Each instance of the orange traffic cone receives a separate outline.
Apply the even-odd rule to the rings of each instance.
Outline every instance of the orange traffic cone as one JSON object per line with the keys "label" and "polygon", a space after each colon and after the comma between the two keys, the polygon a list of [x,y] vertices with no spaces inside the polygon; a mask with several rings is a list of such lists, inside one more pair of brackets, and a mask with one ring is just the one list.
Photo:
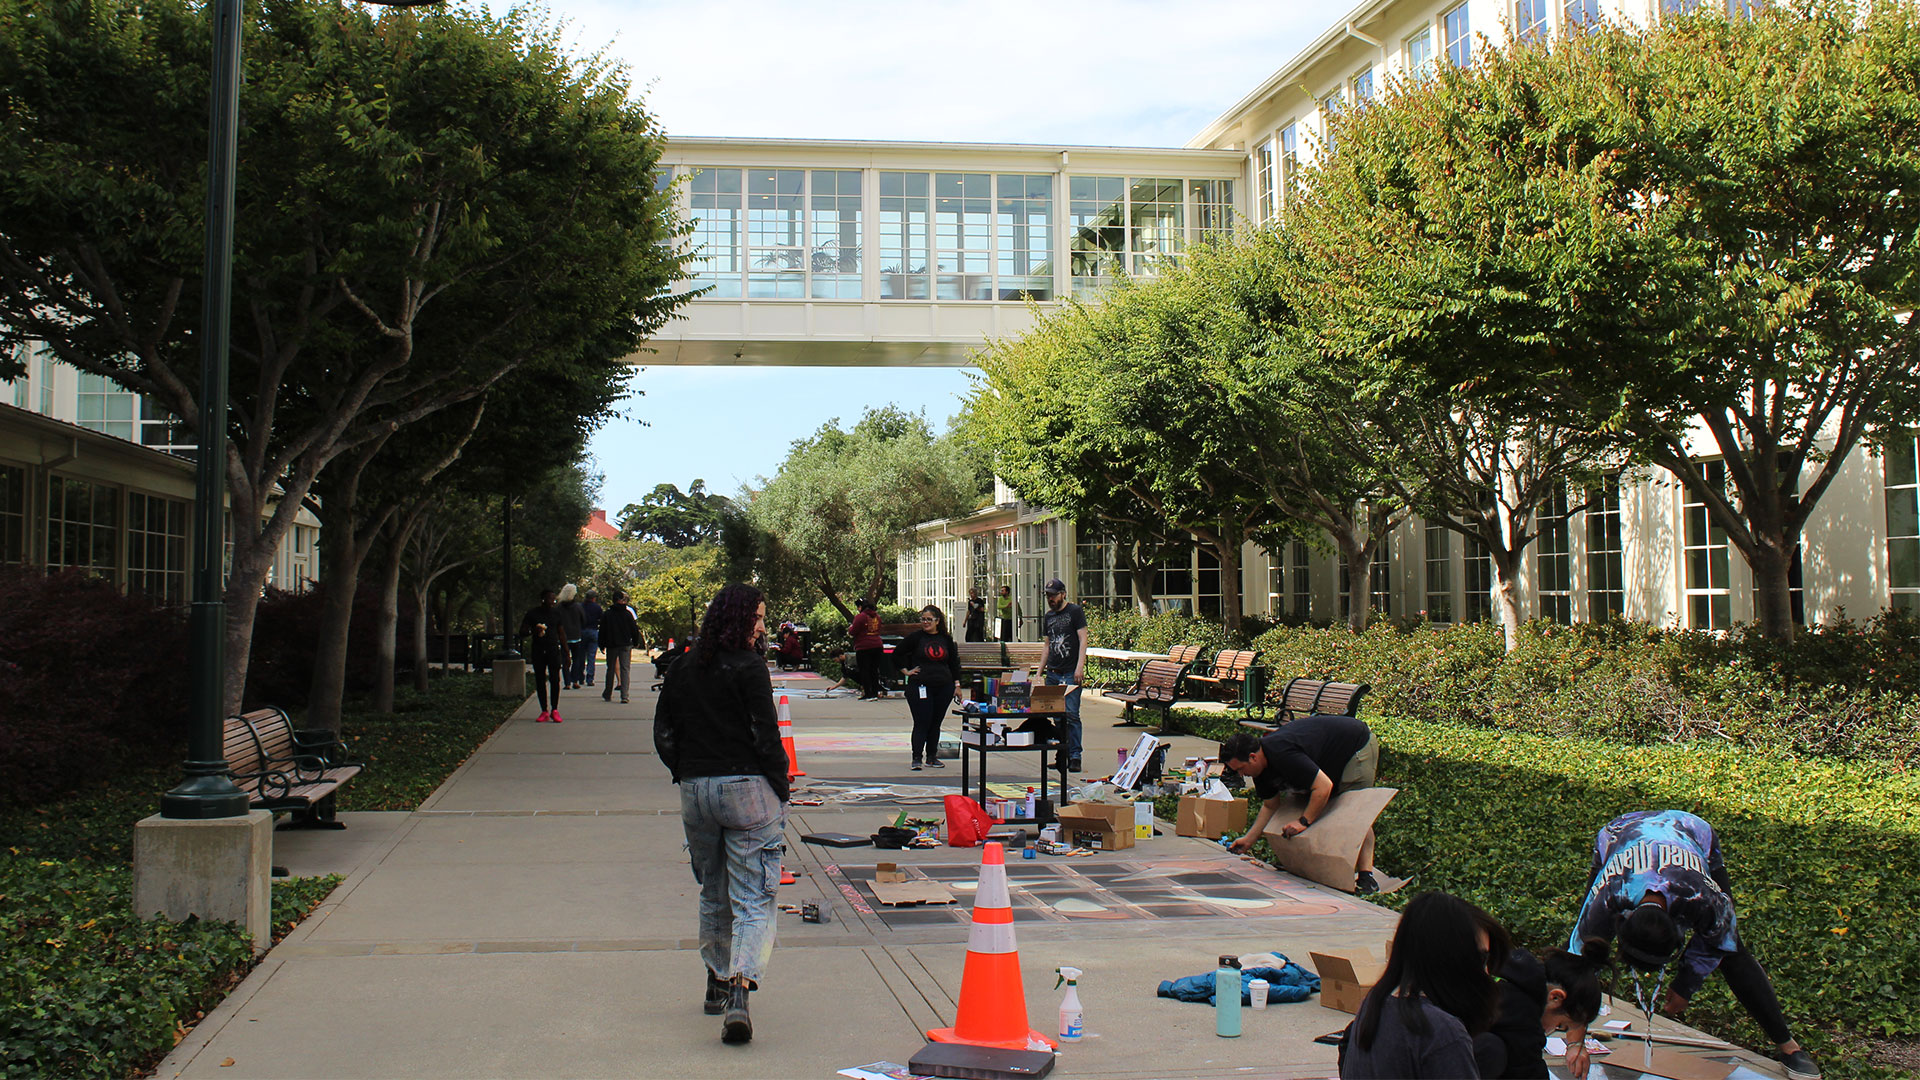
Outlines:
{"label": "orange traffic cone", "polygon": [[789,760],[789,775],[790,779],[809,775],[799,767],[793,734],[790,705],[787,695],[783,694],[779,698],[777,705],[777,717],[780,736]]}
{"label": "orange traffic cone", "polygon": [[1057,1050],[1057,1041],[1029,1027],[1010,904],[1002,843],[992,842],[985,845],[974,908],[955,1026],[926,1032],[931,1041],[1024,1050],[1036,1041]]}

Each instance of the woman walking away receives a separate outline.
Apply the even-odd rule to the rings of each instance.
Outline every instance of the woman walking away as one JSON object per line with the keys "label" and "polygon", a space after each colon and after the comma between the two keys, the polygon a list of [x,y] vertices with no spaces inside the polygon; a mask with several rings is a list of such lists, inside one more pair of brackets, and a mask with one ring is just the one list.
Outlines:
{"label": "woman walking away", "polygon": [[1504,930],[1495,937],[1487,928],[1499,926],[1472,904],[1443,892],[1428,892],[1413,899],[1403,913],[1393,938],[1388,965],[1348,1029],[1340,1053],[1340,1076],[1349,1080],[1387,1080],[1405,1077],[1440,1078],[1477,1078],[1473,1036],[1490,1028],[1497,1009],[1497,987],[1489,968],[1490,961],[1504,960],[1509,947]]}
{"label": "woman walking away", "polygon": [[583,614],[580,605],[576,600],[577,588],[573,583],[563,584],[558,594],[558,613],[564,632],[568,659],[563,672],[563,682],[567,689],[577,689],[581,681],[573,675],[573,669],[578,666],[576,662],[582,651]]}
{"label": "woman walking away", "polygon": [[1600,973],[1607,963],[1609,948],[1605,942],[1590,942],[1581,956],[1557,949],[1545,953],[1544,961],[1525,949],[1512,949],[1499,975],[1500,1013],[1490,1030],[1474,1037],[1474,1052],[1481,1077],[1520,1080],[1543,1080],[1550,1075],[1544,1060],[1546,1035],[1564,1028],[1584,1032],[1598,1015],[1602,995]]}
{"label": "woman walking away", "polygon": [[860,700],[872,700],[886,696],[881,688],[879,670],[884,651],[876,605],[870,599],[860,599],[857,605],[857,612],[849,629],[857,661],[856,677],[862,688]]}
{"label": "woman walking away", "polygon": [[672,664],[656,707],[654,740],[657,753],[681,789],[681,814],[695,878],[701,888],[699,905],[701,952],[706,968],[705,1010],[709,1014],[723,1014],[722,1040],[744,1044],[752,1039],[747,993],[757,987],[772,954],[776,926],[773,914],[781,868],[789,784],[788,761],[779,735],[770,679],[764,660],[750,646],[764,631],[765,605],[760,591],[744,584],[723,588],[710,603],[694,647]]}
{"label": "woman walking away", "polygon": [[920,613],[920,629],[909,634],[899,647],[905,666],[902,673],[908,678],[906,694],[912,719],[912,771],[920,771],[923,763],[934,768],[945,767],[937,753],[941,723],[950,702],[955,698],[961,673],[957,647],[947,627],[943,610],[928,604]]}
{"label": "woman walking away", "polygon": [[565,631],[560,612],[555,603],[555,592],[549,589],[542,592],[540,605],[526,613],[520,624],[520,634],[530,636],[528,657],[533,671],[537,696],[541,711],[535,722],[563,722],[557,708],[562,676],[567,660]]}
{"label": "woman walking away", "polygon": [[969,642],[986,642],[986,602],[977,587],[969,590],[964,626],[965,640]]}

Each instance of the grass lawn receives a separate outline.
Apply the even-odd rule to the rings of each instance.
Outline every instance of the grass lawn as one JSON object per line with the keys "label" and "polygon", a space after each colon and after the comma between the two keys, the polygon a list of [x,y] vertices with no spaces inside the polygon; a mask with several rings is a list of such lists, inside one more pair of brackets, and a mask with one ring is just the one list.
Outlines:
{"label": "grass lawn", "polygon": [[[133,824],[156,811],[159,795],[180,780],[177,759],[116,775],[56,803],[0,810],[0,957],[0,1078],[121,1077],[150,1068],[254,966],[250,940],[233,924],[154,922],[132,916],[130,850]],[[342,809],[408,810],[419,804],[520,702],[490,697],[490,679],[455,674],[436,681],[434,693],[422,696],[403,690],[391,718],[350,712],[345,727],[355,753],[370,768],[340,793]],[[319,904],[341,879],[333,876],[275,881],[272,890],[274,937],[279,939]]]}
{"label": "grass lawn", "polygon": [[[1920,777],[1864,764],[1794,758],[1721,744],[1639,746],[1366,717],[1383,742],[1380,783],[1402,789],[1379,820],[1379,863],[1415,885],[1381,902],[1397,907],[1422,889],[1447,890],[1488,908],[1532,948],[1563,945],[1579,905],[1598,826],[1629,810],[1679,808],[1707,818],[1722,838],[1744,938],[1769,972],[1792,1024],[1832,1078],[1911,1075],[1920,1038]],[[1716,977],[1692,1004],[1685,1019],[1696,1026],[1755,1049],[1772,1049]],[[1228,732],[1217,714],[1185,713],[1186,729],[1218,736]],[[1630,1000],[1630,983],[1616,990]]]}

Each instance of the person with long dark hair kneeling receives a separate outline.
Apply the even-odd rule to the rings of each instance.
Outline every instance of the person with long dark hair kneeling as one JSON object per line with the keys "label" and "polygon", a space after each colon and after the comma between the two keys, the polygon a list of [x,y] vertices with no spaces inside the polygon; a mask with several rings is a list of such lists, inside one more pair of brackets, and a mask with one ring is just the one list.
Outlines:
{"label": "person with long dark hair kneeling", "polygon": [[1606,967],[1609,948],[1604,942],[1590,942],[1580,956],[1555,948],[1539,958],[1526,949],[1513,948],[1499,972],[1500,1013],[1489,1031],[1475,1036],[1474,1049],[1480,1076],[1505,1080],[1544,1080],[1550,1075],[1544,1059],[1546,1035],[1564,1029],[1585,1032],[1598,1015],[1602,999],[1601,971]]}
{"label": "person with long dark hair kneeling", "polygon": [[721,590],[708,607],[694,647],[676,661],[668,673],[656,707],[654,741],[657,753],[681,789],[681,814],[695,878],[700,883],[700,941],[706,972],[705,1012],[723,1015],[722,1039],[729,1043],[745,1043],[753,1037],[747,994],[758,987],[774,948],[776,894],[781,875],[789,785],[788,760],[781,741],[766,662],[752,646],[764,627],[765,605],[761,592],[749,585],[731,585]]}
{"label": "person with long dark hair kneeling", "polygon": [[1414,898],[1404,911],[1393,938],[1388,964],[1348,1028],[1340,1052],[1340,1076],[1352,1080],[1395,1080],[1399,1078],[1477,1078],[1474,1037],[1490,1028],[1497,1010],[1497,988],[1489,966],[1497,967],[1511,948],[1507,932],[1475,905],[1443,892],[1428,892]]}

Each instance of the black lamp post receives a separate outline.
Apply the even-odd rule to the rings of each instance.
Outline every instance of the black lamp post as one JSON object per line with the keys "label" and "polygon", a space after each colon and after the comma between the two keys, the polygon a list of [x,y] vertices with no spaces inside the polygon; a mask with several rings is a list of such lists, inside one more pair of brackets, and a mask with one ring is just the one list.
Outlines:
{"label": "black lamp post", "polygon": [[[226,623],[224,565],[229,347],[237,117],[241,63],[241,0],[215,0],[209,5],[213,28],[207,211],[202,318],[201,383],[189,639],[190,680],[189,744],[183,782],[161,797],[161,817],[177,819],[206,819],[242,816],[248,813],[248,797],[231,781],[222,743]],[[427,6],[441,0],[369,0],[389,7]]]}

